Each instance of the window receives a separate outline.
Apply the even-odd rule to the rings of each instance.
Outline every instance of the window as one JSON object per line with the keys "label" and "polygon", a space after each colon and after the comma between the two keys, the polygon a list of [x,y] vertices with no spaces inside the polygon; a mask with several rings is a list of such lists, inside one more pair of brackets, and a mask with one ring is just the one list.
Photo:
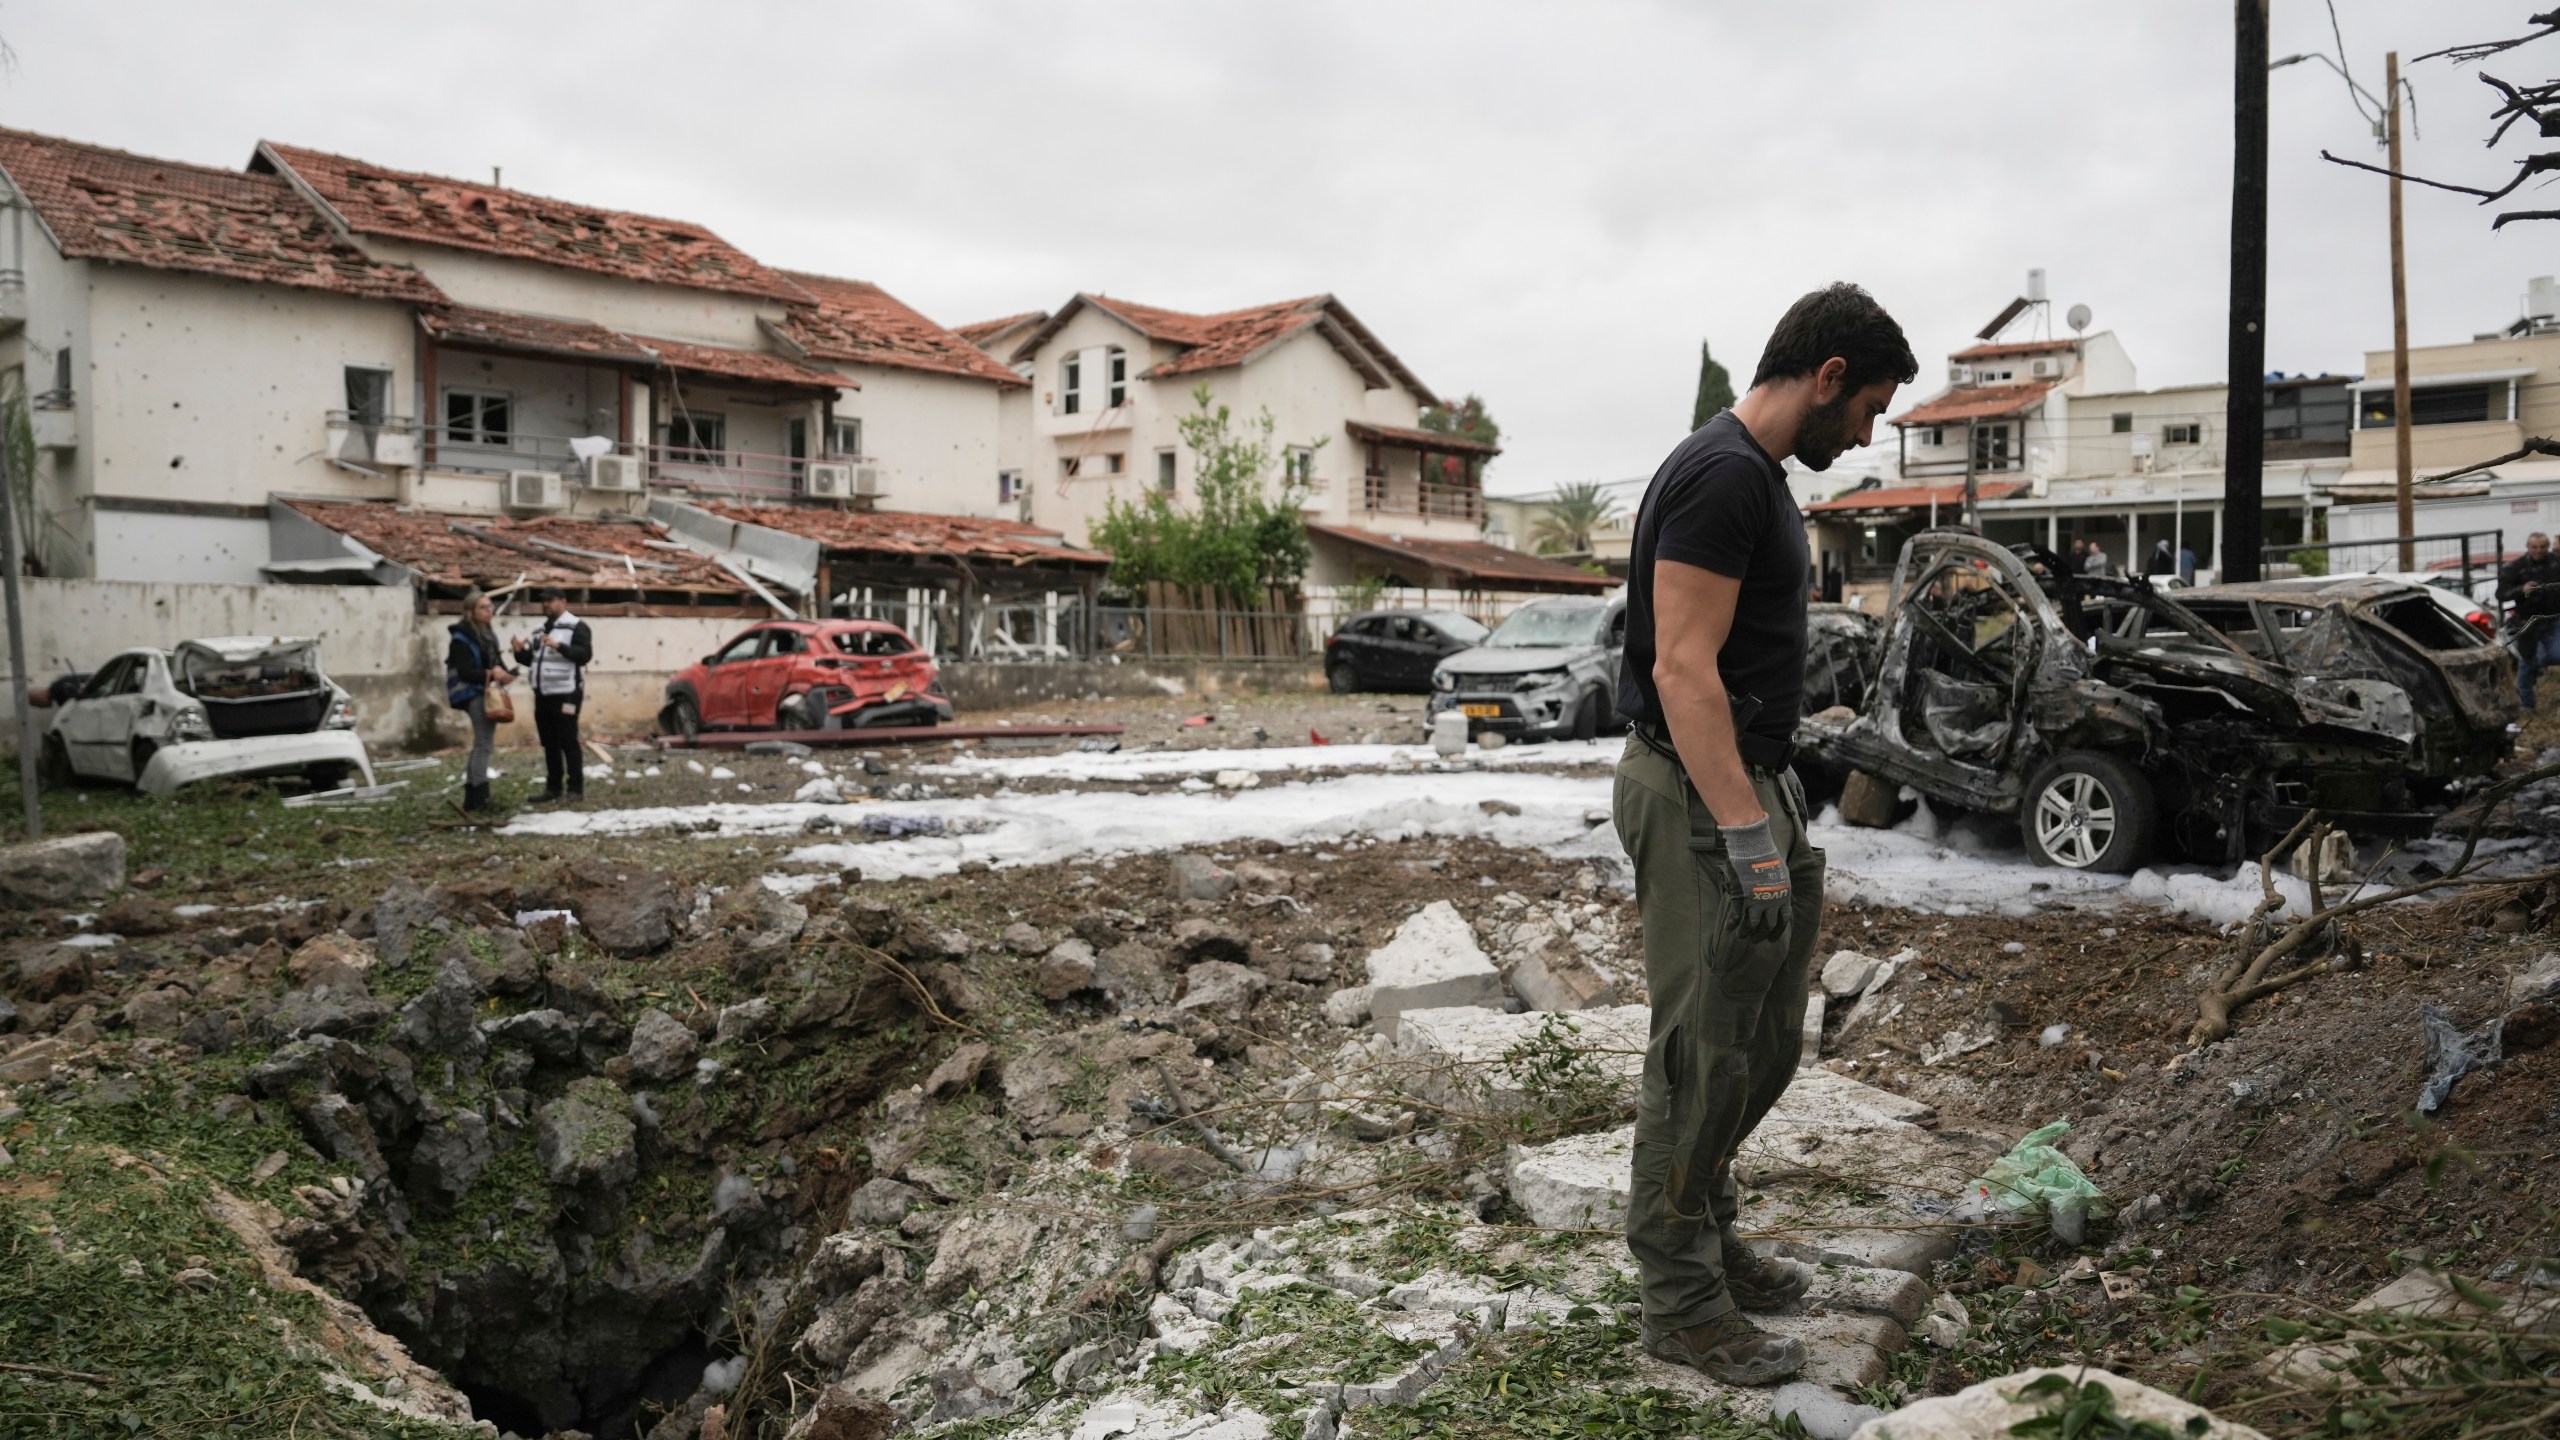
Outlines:
{"label": "window", "polygon": [[[2497,418],[2511,418],[2512,381],[2495,383],[2412,388],[2411,419],[2413,426],[2476,422]],[[2363,392],[2359,424],[2364,428],[2388,428],[2394,424],[2396,412],[2393,391],[2387,388]]]}
{"label": "window", "polygon": [[1023,492],[1020,472],[1015,470],[1000,471],[998,478],[999,486],[998,504],[1012,504]]}
{"label": "window", "polygon": [[344,372],[347,410],[351,423],[361,426],[382,426],[389,419],[392,373],[388,368],[365,366],[346,366]]}
{"label": "window", "polygon": [[2133,415],[2129,412],[2117,412],[2111,415],[2111,433],[2126,434],[2132,432]]}
{"label": "window", "polygon": [[67,344],[54,351],[54,384],[49,396],[58,404],[67,404],[73,393],[73,353],[71,347]]}
{"label": "window", "polygon": [[1077,479],[1081,471],[1078,457],[1060,457],[1060,475],[1062,479]]}
{"label": "window", "polygon": [[139,678],[143,672],[140,659],[130,656],[121,656],[113,659],[87,680],[81,692],[83,698],[97,698],[127,693],[138,688]]}
{"label": "window", "polygon": [[1125,452],[1110,452],[1102,456],[1104,473],[1111,475],[1117,475],[1125,472]]}
{"label": "window", "polygon": [[766,632],[768,642],[764,654],[769,657],[789,656],[803,653],[806,648],[806,636],[801,632],[783,629],[774,629]]}
{"label": "window", "polygon": [[766,632],[760,629],[740,636],[719,652],[714,659],[713,664],[737,663],[755,658],[764,642]]}
{"label": "window", "polygon": [[1065,357],[1062,363],[1058,413],[1069,415],[1081,413],[1082,354],[1078,352]]}
{"label": "window", "polygon": [[1175,450],[1167,448],[1156,451],[1156,485],[1159,490],[1170,493],[1177,489],[1177,459]]}
{"label": "window", "polygon": [[1978,470],[1997,470],[2009,468],[2011,454],[2010,427],[2005,424],[1977,426],[1973,434],[1973,467]]}
{"label": "window", "polygon": [[1107,351],[1108,403],[1109,408],[1117,408],[1125,404],[1127,399],[1127,352],[1116,345]]}
{"label": "window", "polygon": [[1314,476],[1314,451],[1312,447],[1290,446],[1287,452],[1285,477],[1289,483],[1304,485],[1312,483]]}
{"label": "window", "polygon": [[862,457],[863,423],[859,417],[840,417],[833,418],[829,446],[831,453],[851,457]]}
{"label": "window", "polygon": [[503,393],[449,388],[444,394],[444,431],[446,441],[459,444],[506,446],[512,441],[511,397]]}
{"label": "window", "polygon": [[2162,443],[2166,445],[2198,445],[2202,443],[2202,424],[2198,422],[2170,423],[2163,426]]}
{"label": "window", "polygon": [[1944,441],[1943,426],[1931,426],[1924,429],[1921,433],[1923,446],[1934,447],[1943,445]]}
{"label": "window", "polygon": [[670,418],[668,429],[668,457],[676,462],[716,465],[725,464],[725,418],[717,414],[695,412],[688,414],[680,413]]}

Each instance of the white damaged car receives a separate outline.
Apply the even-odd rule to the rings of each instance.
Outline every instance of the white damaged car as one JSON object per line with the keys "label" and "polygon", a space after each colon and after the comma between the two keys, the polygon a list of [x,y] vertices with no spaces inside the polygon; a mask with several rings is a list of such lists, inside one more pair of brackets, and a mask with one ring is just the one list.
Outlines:
{"label": "white damaged car", "polygon": [[371,760],[355,731],[355,703],[321,668],[317,640],[300,637],[237,636],[190,640],[169,651],[141,647],[119,652],[87,677],[57,683],[30,698],[55,712],[39,755],[46,783],[66,785],[82,780],[122,781],[154,796],[209,778],[300,775],[316,790],[338,789],[353,775],[374,784]]}

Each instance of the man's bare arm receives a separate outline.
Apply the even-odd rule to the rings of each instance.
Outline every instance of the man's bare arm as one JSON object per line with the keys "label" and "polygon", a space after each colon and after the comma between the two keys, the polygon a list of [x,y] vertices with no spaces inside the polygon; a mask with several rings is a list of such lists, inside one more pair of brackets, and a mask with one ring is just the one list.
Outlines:
{"label": "man's bare arm", "polygon": [[1673,743],[1691,780],[1720,827],[1745,826],[1766,817],[1738,753],[1732,708],[1717,662],[1735,615],[1741,582],[1695,565],[1656,559],[1653,572],[1656,649],[1653,677]]}

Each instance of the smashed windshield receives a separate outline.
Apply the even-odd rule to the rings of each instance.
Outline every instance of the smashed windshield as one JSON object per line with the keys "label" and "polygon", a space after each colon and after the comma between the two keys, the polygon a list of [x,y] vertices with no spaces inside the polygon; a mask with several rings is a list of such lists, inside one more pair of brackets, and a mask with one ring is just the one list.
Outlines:
{"label": "smashed windshield", "polygon": [[1495,630],[1484,644],[1489,648],[1585,647],[1598,644],[1606,611],[1605,605],[1596,603],[1584,605],[1532,605],[1516,611]]}

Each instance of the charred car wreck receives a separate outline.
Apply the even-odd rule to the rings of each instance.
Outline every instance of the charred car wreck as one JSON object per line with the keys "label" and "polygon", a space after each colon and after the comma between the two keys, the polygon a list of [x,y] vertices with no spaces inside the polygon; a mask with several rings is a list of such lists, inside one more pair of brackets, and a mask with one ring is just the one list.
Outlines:
{"label": "charred car wreck", "polygon": [[2488,773],[2511,749],[2513,659],[2402,582],[2365,576],[2162,592],[2143,579],[2082,576],[2039,547],[2003,548],[1966,531],[1927,531],[1902,552],[1874,683],[1862,699],[1809,715],[1797,742],[1816,768],[1911,788],[1938,805],[2014,818],[2038,862],[2121,873],[2165,850],[2208,863],[2235,861],[2279,836],[2310,809],[2356,835],[2419,835],[2433,827],[2454,781]]}

